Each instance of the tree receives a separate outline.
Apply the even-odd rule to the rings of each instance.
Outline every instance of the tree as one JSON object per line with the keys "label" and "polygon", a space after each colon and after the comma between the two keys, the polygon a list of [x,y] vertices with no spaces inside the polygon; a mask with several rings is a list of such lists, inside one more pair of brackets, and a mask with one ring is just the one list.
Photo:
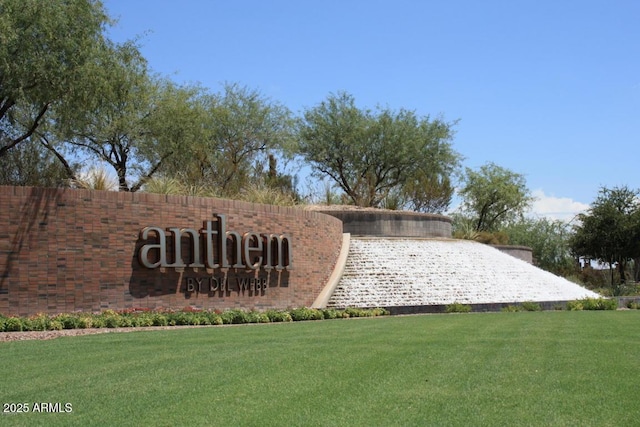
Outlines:
{"label": "tree", "polygon": [[538,219],[524,218],[506,226],[502,231],[508,236],[509,244],[526,246],[532,249],[533,257],[537,266],[558,275],[565,276],[574,272],[576,268],[576,262],[569,249],[569,242],[571,235],[566,222],[543,217]]}
{"label": "tree", "polygon": [[178,177],[182,181],[190,185],[205,185],[216,187],[221,195],[234,198],[251,184],[266,184],[269,179],[268,174],[274,179],[275,156],[271,161],[272,168],[269,168],[270,156],[284,154],[292,143],[293,133],[291,114],[287,108],[262,96],[259,92],[239,85],[226,83],[221,94],[205,94],[203,103],[206,116],[203,123],[205,134],[194,143],[188,151],[184,150],[168,164],[164,170],[166,174]]}
{"label": "tree", "polygon": [[102,46],[98,60],[87,71],[94,77],[91,85],[94,96],[84,100],[84,108],[71,111],[66,110],[57,115],[56,133],[76,151],[110,165],[116,174],[120,191],[137,191],[156,173],[160,170],[166,160],[180,149],[188,150],[188,145],[201,136],[202,122],[202,110],[198,103],[200,89],[196,87],[178,86],[168,80],[150,75],[145,61],[134,43],[126,43],[119,46],[106,41]]}
{"label": "tree", "polygon": [[[621,288],[620,284],[624,283],[626,278],[626,266],[628,261],[640,258],[640,202],[638,198],[640,192],[624,186],[611,189],[601,188],[596,199],[587,213],[578,215],[580,225],[575,226],[575,233],[570,242],[570,247],[576,255],[593,259],[597,259],[609,266],[612,290],[614,295],[619,295]],[[617,266],[621,283],[614,283],[614,269]]]}
{"label": "tree", "polygon": [[461,208],[463,214],[472,220],[476,232],[495,232],[507,224],[522,217],[524,212],[530,204],[532,199],[523,176],[491,163],[484,165],[477,172],[467,167],[463,185],[459,193],[463,200]]}
{"label": "tree", "polygon": [[433,188],[449,186],[449,178],[459,166],[460,157],[449,145],[453,135],[452,124],[438,119],[432,120],[428,117],[417,117],[415,112],[403,109],[396,111],[379,108],[374,112],[356,107],[354,98],[345,92],[330,96],[316,107],[306,110],[299,124],[299,141],[298,152],[312,167],[316,176],[331,178],[355,205],[377,207],[391,194],[397,194],[418,209],[428,208],[431,195],[435,194],[439,197],[444,196],[444,203],[439,203],[438,208],[450,202],[450,196]]}
{"label": "tree", "polygon": [[[68,172],[53,154],[36,141],[31,140],[27,140],[22,143],[14,147],[10,150],[4,156],[0,157],[0,185],[28,186],[49,187],[65,187],[69,185],[70,181]],[[73,174],[79,168],[78,164],[69,165]]]}
{"label": "tree", "polygon": [[30,138],[46,118],[52,108],[76,108],[65,101],[71,96],[79,96],[86,88],[86,83],[92,77],[85,74],[85,65],[93,61],[96,47],[103,42],[102,28],[110,22],[100,2],[89,0],[0,0],[0,91],[0,157],[6,156],[9,150]]}

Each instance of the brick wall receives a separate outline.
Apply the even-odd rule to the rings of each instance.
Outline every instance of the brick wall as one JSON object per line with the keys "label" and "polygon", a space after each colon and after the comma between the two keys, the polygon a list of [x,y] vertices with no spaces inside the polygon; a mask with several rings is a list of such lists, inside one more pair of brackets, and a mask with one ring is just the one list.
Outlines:
{"label": "brick wall", "polygon": [[[229,308],[258,309],[310,306],[325,284],[332,271],[338,256],[342,239],[342,224],[338,219],[319,213],[292,207],[281,207],[218,199],[138,193],[0,186],[0,313],[7,315],[23,315],[82,311],[93,312],[107,309],[144,308],[182,308],[188,306],[223,310]],[[140,230],[147,226],[192,228],[199,231],[205,220],[214,220],[213,214],[226,215],[227,229],[239,232],[287,233],[292,239],[293,269],[279,271],[222,269],[164,268],[148,269],[139,264],[138,251],[147,242],[140,240]],[[238,290],[237,282],[257,278],[259,283],[266,283],[265,290]],[[229,284],[230,291],[211,291],[206,282],[212,276]],[[205,285],[190,291],[186,284],[199,282]]]}

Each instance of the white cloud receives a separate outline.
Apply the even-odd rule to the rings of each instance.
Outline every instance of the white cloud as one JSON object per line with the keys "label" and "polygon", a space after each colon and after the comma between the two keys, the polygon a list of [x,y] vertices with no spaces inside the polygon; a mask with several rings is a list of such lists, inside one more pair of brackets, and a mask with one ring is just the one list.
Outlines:
{"label": "white cloud", "polygon": [[585,212],[590,206],[566,197],[556,197],[552,195],[546,195],[543,190],[539,189],[533,191],[532,194],[535,200],[532,204],[530,215],[535,216],[566,221],[571,221],[577,214]]}

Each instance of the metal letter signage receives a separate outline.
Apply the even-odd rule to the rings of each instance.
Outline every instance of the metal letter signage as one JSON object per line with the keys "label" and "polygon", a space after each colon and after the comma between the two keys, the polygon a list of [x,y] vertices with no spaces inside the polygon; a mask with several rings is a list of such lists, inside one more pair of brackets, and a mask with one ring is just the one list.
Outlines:
{"label": "metal letter signage", "polygon": [[[138,257],[140,264],[148,269],[163,268],[205,268],[209,269],[228,268],[251,270],[291,270],[293,265],[291,236],[284,234],[259,233],[250,231],[243,234],[227,230],[226,215],[214,214],[215,221],[204,221],[202,229],[170,227],[165,229],[154,226],[146,227],[140,231],[140,239],[146,242],[139,250]],[[185,241],[188,245],[188,254],[183,250]]]}

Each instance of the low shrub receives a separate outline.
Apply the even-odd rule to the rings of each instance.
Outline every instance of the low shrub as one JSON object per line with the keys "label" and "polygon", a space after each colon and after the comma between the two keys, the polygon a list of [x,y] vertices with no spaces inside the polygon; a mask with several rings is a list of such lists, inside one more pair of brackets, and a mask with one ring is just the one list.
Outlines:
{"label": "low shrub", "polygon": [[612,299],[600,298],[584,298],[584,299],[573,301],[567,302],[567,309],[572,311],[581,310],[617,310],[618,304],[617,299],[613,298]]}
{"label": "low shrub", "polygon": [[5,320],[4,330],[8,332],[14,332],[23,331],[24,327],[23,320],[17,317],[10,317]]}
{"label": "low shrub", "polygon": [[323,315],[324,319],[337,319],[340,314],[338,310],[334,309],[323,309]]}
{"label": "low shrub", "polygon": [[78,328],[78,316],[71,314],[66,313],[62,313],[53,317],[52,320],[55,320],[61,323],[64,329],[74,329]]}
{"label": "low shrub", "polygon": [[446,312],[449,313],[467,313],[471,312],[472,309],[470,305],[455,302],[446,306]]}
{"label": "low shrub", "polygon": [[582,300],[583,308],[585,310],[616,310],[618,306],[617,299],[613,298],[612,299],[600,298],[586,298]]}
{"label": "low shrub", "polygon": [[272,323],[273,322],[289,322],[293,321],[292,317],[291,316],[288,312],[279,310],[271,309],[265,312],[265,313]]}
{"label": "low shrub", "polygon": [[317,320],[324,320],[324,315],[322,311],[317,309],[314,309],[306,307],[302,307],[293,309],[289,312],[291,317],[294,321]]}
{"label": "low shrub", "polygon": [[584,308],[582,303],[581,300],[573,300],[575,301],[571,301],[567,302],[567,307],[566,305],[567,310],[572,311],[580,311]]}
{"label": "low shrub", "polygon": [[521,306],[524,311],[542,311],[542,308],[539,303],[534,302],[530,301],[526,301],[521,303]]}
{"label": "low shrub", "polygon": [[522,307],[521,306],[513,305],[509,305],[504,307],[500,310],[503,312],[517,312],[522,311]]}
{"label": "low shrub", "polygon": [[0,316],[0,331],[34,331],[74,329],[164,326],[189,325],[211,325],[257,323],[284,322],[359,317],[367,317],[388,315],[389,311],[382,308],[367,309],[350,307],[344,310],[332,309],[318,309],[303,307],[287,310],[281,310],[271,309],[264,312],[232,309],[223,312],[217,311],[207,311],[191,307],[187,307],[180,311],[172,311],[168,310],[152,311],[148,309],[128,309],[117,312],[113,310],[106,310],[99,314],[77,313],[72,314],[62,313],[51,317],[46,314],[39,314],[26,318]]}
{"label": "low shrub", "polygon": [[222,319],[224,324],[239,324],[248,323],[249,318],[248,314],[244,311],[239,309],[232,309],[224,312],[220,315]]}
{"label": "low shrub", "polygon": [[640,302],[635,301],[631,300],[633,301],[629,301],[626,305],[627,308],[632,309],[640,309]]}
{"label": "low shrub", "polygon": [[24,329],[31,331],[44,331],[49,330],[50,320],[49,316],[43,313],[39,313],[30,317],[24,321]]}

